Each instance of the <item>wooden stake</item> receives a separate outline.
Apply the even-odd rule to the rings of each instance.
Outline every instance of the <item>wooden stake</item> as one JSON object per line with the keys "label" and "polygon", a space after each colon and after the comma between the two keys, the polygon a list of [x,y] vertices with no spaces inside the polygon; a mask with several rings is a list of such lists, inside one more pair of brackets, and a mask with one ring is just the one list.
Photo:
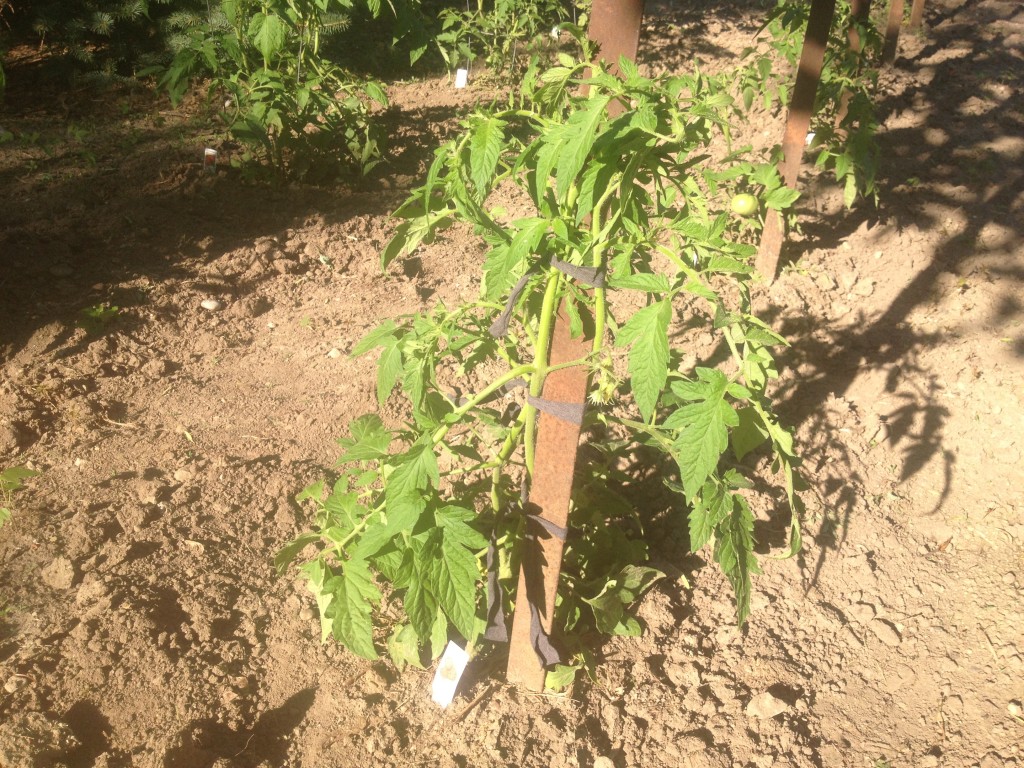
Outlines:
{"label": "wooden stake", "polygon": [[[612,65],[611,72],[618,74],[617,63],[621,55],[631,59],[635,59],[639,41],[639,36],[644,8],[645,0],[593,0],[588,36],[593,41],[599,45],[601,58]],[[608,111],[614,116],[619,113],[613,106]]]}
{"label": "wooden stake", "polygon": [[852,0],[851,6],[852,16],[852,22],[848,30],[848,38],[850,49],[855,53],[861,53],[863,46],[858,27],[858,24],[868,23],[870,16],[871,0]]}
{"label": "wooden stake", "polygon": [[[544,412],[539,417],[530,500],[536,514],[562,528],[567,527],[573,477],[581,426],[570,424]],[[589,37],[599,44],[601,57],[613,65],[622,55],[635,60],[645,0],[593,0]],[[546,671],[531,644],[531,614],[526,598],[526,571],[521,567],[511,636],[507,680],[533,691],[543,691]],[[541,538],[537,545],[542,562],[544,606],[540,606],[541,622],[546,632],[551,631],[560,573],[564,542],[554,537]],[[568,368],[550,373],[546,376],[542,397],[547,400],[584,404],[590,380],[585,368]],[[585,357],[590,345],[582,338],[572,339],[564,305],[560,308],[552,333],[550,365]],[[621,113],[625,105],[614,103],[608,106],[612,115]]]}
{"label": "wooden stake", "polygon": [[[825,50],[835,11],[836,0],[813,0],[783,140],[783,160],[780,167],[780,172],[786,185],[790,187],[796,186],[810,122],[823,66]],[[777,275],[784,234],[781,216],[774,210],[768,209],[756,264],[756,268],[768,282],[772,282]]]}

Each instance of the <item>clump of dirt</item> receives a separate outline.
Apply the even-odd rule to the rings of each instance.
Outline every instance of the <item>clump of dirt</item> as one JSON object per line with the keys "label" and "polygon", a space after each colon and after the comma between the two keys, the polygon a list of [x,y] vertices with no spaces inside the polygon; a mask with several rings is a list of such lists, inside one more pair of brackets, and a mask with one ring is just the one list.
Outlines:
{"label": "clump of dirt", "polygon": [[[391,172],[352,189],[268,188],[202,169],[202,150],[223,140],[142,91],[79,92],[52,106],[18,86],[15,67],[1,124],[16,136],[0,153],[0,307],[0,467],[29,463],[43,472],[16,499],[15,517],[0,533],[0,765],[203,767],[207,766],[707,766],[717,768],[912,766],[1007,768],[1023,763],[1024,447],[1024,315],[1024,15],[1012,0],[928,3],[925,33],[904,36],[897,64],[882,75],[882,204],[842,211],[838,191],[815,178],[801,203],[804,237],[791,244],[784,276],[758,294],[759,307],[792,342],[779,392],[787,419],[798,426],[809,484],[805,550],[794,560],[765,559],[748,626],[735,628],[726,580],[698,557],[685,556],[683,531],[663,522],[654,563],[669,574],[636,608],[646,635],[600,646],[597,679],[581,681],[569,696],[533,696],[504,685],[500,649],[477,658],[450,711],[430,703],[429,673],[396,671],[320,643],[312,599],[300,584],[272,572],[271,555],[308,523],[291,497],[334,461],[333,441],[350,418],[375,409],[373,360],[347,357],[356,339],[382,319],[474,294],[479,246],[456,232],[383,275],[378,259],[396,207],[459,110],[490,93],[453,90],[446,80],[392,86],[398,158]],[[645,29],[645,67],[656,69],[700,55],[730,58],[748,44],[758,18],[747,2],[688,8],[654,4]],[[765,513],[757,528],[767,552],[781,548],[785,526]],[[748,130],[782,135],[777,116]]]}

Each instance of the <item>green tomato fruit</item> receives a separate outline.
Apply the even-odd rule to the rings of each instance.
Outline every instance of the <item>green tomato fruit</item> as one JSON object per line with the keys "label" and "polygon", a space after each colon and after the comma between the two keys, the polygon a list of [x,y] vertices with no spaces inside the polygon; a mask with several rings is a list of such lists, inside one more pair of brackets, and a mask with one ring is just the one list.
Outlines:
{"label": "green tomato fruit", "polygon": [[732,212],[740,216],[747,217],[756,213],[759,209],[759,203],[756,197],[750,194],[737,194],[731,200],[730,207]]}

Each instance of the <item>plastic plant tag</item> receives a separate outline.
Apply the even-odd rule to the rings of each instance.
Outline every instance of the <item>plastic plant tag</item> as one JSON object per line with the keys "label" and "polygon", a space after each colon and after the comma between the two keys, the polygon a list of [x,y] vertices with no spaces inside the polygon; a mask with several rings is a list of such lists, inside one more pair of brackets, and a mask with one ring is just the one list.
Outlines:
{"label": "plastic plant tag", "polygon": [[453,642],[449,642],[441,658],[432,683],[432,700],[442,708],[447,708],[452,702],[460,679],[470,658],[467,653]]}
{"label": "plastic plant tag", "polygon": [[815,139],[816,135],[814,132],[808,132],[806,136],[805,142],[806,146],[811,147]]}
{"label": "plastic plant tag", "polygon": [[461,68],[457,70],[455,80],[455,88],[459,89],[467,87],[469,70]]}
{"label": "plastic plant tag", "polygon": [[560,30],[558,26],[552,27],[551,34],[552,39],[558,40],[560,36]]}
{"label": "plastic plant tag", "polygon": [[217,156],[218,154],[216,150],[210,148],[206,148],[204,154],[204,170],[208,173],[215,173],[217,165]]}

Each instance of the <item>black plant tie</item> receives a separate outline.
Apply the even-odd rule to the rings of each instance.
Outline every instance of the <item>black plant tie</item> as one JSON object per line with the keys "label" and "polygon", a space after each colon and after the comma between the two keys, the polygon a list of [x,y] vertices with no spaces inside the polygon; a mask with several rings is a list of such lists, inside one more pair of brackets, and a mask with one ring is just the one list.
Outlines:
{"label": "black plant tie", "polygon": [[583,423],[585,408],[585,404],[548,400],[540,397],[528,396],[526,401],[539,411],[546,413],[568,423],[579,426]]}
{"label": "black plant tie", "polygon": [[528,386],[529,382],[521,376],[503,384],[498,390],[501,394],[508,394],[516,389]]}
{"label": "black plant tie", "polygon": [[[563,659],[562,654],[553,644],[549,635],[545,632],[541,618],[544,600],[543,559],[539,550],[541,536],[550,536],[565,542],[567,534],[566,529],[533,513],[524,513],[527,524],[526,542],[527,546],[523,559],[526,589],[525,599],[529,606],[531,619],[530,628],[531,645],[545,667],[560,663]],[[499,562],[496,538],[501,520],[499,517],[492,532],[486,557],[487,581],[487,624],[483,637],[492,642],[509,642],[509,632],[503,606],[504,595],[498,578]],[[527,509],[536,507],[526,502]]]}
{"label": "black plant tie", "polygon": [[551,266],[582,284],[594,287],[601,288],[605,287],[605,276],[602,269],[594,267],[587,267],[576,265],[555,258],[551,258]]}
{"label": "black plant tie", "polygon": [[[564,542],[566,537],[567,530],[533,513],[527,513],[527,533],[526,538],[527,548],[524,553],[523,562],[527,600],[531,614],[530,633],[531,643],[543,666],[547,667],[561,662],[563,658],[559,650],[553,645],[550,635],[544,630],[541,615],[544,605],[543,557],[540,548],[540,539],[538,534],[542,531],[544,536],[556,538]],[[528,505],[527,509],[531,508],[536,509],[535,505]]]}
{"label": "black plant tie", "polygon": [[509,325],[514,308],[531,276],[531,272],[528,272],[519,279],[513,288],[506,302],[505,307],[489,328],[489,333],[495,338],[502,338],[507,334]]}
{"label": "black plant tie", "polygon": [[505,643],[509,642],[509,633],[503,606],[504,595],[499,579],[499,557],[497,547],[497,532],[501,521],[500,517],[495,523],[490,539],[486,557],[487,585],[487,624],[483,637],[488,641]]}

